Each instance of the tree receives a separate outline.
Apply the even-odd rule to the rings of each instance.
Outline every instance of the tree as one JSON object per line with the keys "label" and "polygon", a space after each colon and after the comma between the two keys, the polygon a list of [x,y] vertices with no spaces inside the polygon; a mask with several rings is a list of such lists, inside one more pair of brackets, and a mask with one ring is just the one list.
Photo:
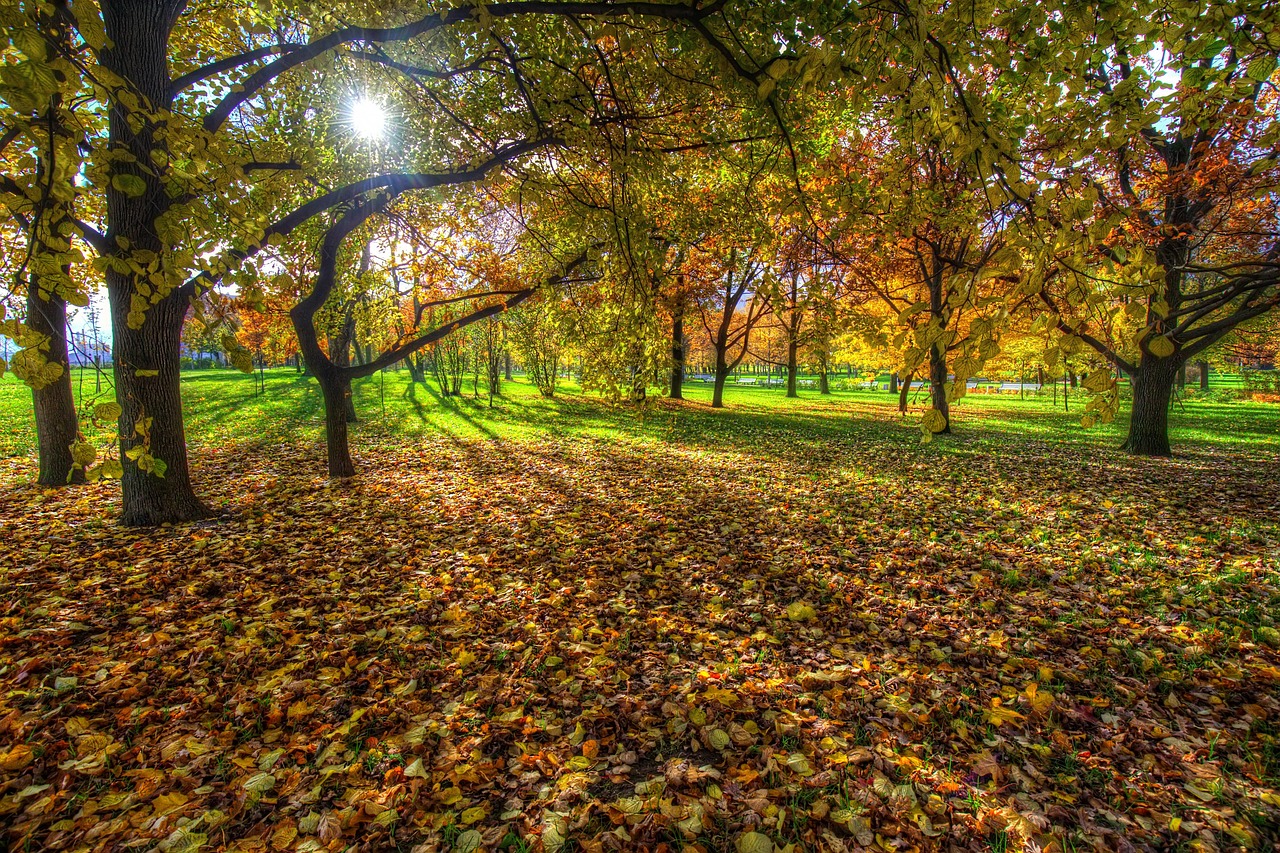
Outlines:
{"label": "tree", "polygon": [[[25,293],[25,320],[0,317],[0,333],[14,339],[22,349],[12,359],[13,372],[31,387],[37,437],[39,485],[60,486],[84,481],[86,468],[94,462],[92,446],[79,439],[79,422],[71,386],[66,304],[88,305],[88,291],[82,278],[84,258],[77,229],[77,195],[71,186],[80,164],[78,118],[69,104],[77,93],[49,84],[52,77],[74,73],[64,54],[71,37],[67,25],[49,10],[33,6],[29,8],[8,8],[0,18],[11,42],[26,58],[5,67],[10,74],[3,95],[9,107],[4,114],[6,129],[0,143],[4,173],[0,175],[0,198],[9,212],[12,233],[6,235],[6,245],[22,247],[13,275],[16,292]],[[25,76],[29,84],[10,87]]]}
{"label": "tree", "polygon": [[550,399],[554,397],[563,350],[565,334],[562,308],[550,292],[541,294],[535,299],[505,316],[511,342],[528,376],[543,397]]}
{"label": "tree", "polygon": [[[1047,151],[1012,187],[1036,220],[1057,226],[1041,239],[1040,272],[1026,288],[1041,298],[1047,321],[1076,345],[1092,348],[1132,377],[1134,405],[1124,448],[1135,455],[1170,455],[1167,414],[1174,382],[1186,362],[1199,357],[1234,329],[1280,305],[1280,248],[1276,188],[1280,183],[1275,155],[1280,129],[1276,121],[1276,89],[1270,82],[1280,48],[1268,3],[1246,3],[1204,14],[1197,8],[1143,2],[1121,8],[1065,7],[1053,15],[1042,9],[1019,24],[1045,33],[1036,50],[1009,65],[1007,74],[1034,80],[1040,96],[1030,110]],[[1071,32],[1079,48],[1066,52],[1053,47],[1055,34]],[[1127,320],[1137,327],[1132,337],[1110,337]]]}
{"label": "tree", "polygon": [[863,282],[896,315],[891,322],[899,329],[893,345],[904,348],[900,377],[907,378],[924,369],[930,384],[931,408],[922,422],[922,435],[927,442],[933,434],[951,432],[950,403],[964,395],[968,379],[976,374],[982,363],[999,352],[998,331],[1006,313],[1002,291],[992,269],[1014,253],[1005,251],[1005,239],[987,205],[986,183],[963,152],[949,148],[924,114],[905,111],[882,139],[876,186],[866,220],[875,223],[876,233],[867,236],[880,260]]}

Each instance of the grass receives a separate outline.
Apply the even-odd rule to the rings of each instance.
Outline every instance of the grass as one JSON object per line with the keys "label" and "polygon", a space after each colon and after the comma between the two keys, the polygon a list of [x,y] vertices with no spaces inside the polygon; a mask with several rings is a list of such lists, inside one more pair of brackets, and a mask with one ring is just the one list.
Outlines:
{"label": "grass", "polygon": [[[725,411],[710,410],[711,383],[692,381],[685,384],[686,405],[645,409],[609,404],[570,381],[561,382],[556,399],[545,400],[523,379],[503,383],[503,394],[491,409],[485,396],[440,397],[434,381],[410,389],[406,371],[390,371],[355,383],[354,393],[361,424],[355,432],[378,436],[445,435],[459,440],[488,439],[528,440],[548,432],[613,440],[663,441],[694,445],[751,446],[770,436],[819,448],[824,441],[872,428],[895,442],[917,440],[915,417],[901,418],[896,411],[896,396],[882,391],[837,391],[828,396],[802,389],[799,399],[788,399],[781,388],[728,385]],[[280,442],[319,437],[323,427],[322,399],[316,382],[288,368],[266,370],[263,392],[254,378],[231,370],[188,371],[182,376],[188,438],[195,447],[250,441]],[[1054,406],[1048,393],[1021,399],[1014,395],[971,395],[953,406],[954,437],[937,443],[943,453],[973,453],[1013,439],[1115,447],[1123,440],[1126,412],[1112,425],[1083,430],[1078,424],[1084,394],[1075,395],[1069,410]],[[1276,440],[1280,410],[1275,404],[1201,399],[1191,390],[1171,411],[1171,433],[1176,452],[1222,444],[1265,447]],[[35,445],[29,391],[10,375],[0,380],[0,457],[32,454]],[[73,389],[83,409],[110,397],[109,374],[97,394],[92,370],[73,372]],[[913,412],[927,404],[927,395],[914,396]]]}

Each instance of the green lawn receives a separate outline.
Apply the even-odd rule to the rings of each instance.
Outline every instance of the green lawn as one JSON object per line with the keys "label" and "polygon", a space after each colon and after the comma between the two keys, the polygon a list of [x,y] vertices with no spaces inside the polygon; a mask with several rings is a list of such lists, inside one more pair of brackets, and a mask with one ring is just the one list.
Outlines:
{"label": "green lawn", "polygon": [[[555,400],[543,400],[523,378],[503,383],[503,395],[490,408],[487,397],[474,398],[469,381],[461,398],[441,398],[434,382],[416,386],[410,397],[407,371],[390,371],[356,383],[355,394],[361,423],[355,434],[378,437],[440,435],[458,438],[534,438],[546,432],[634,440],[667,440],[711,445],[736,442],[769,430],[819,450],[823,441],[869,431],[891,443],[915,441],[915,416],[898,417],[895,396],[883,391],[838,391],[826,397],[806,388],[797,399],[787,399],[780,387],[727,386],[724,411],[710,410],[711,383],[692,381],[685,383],[685,406],[663,404],[645,409],[606,402],[569,381],[562,382]],[[265,371],[265,391],[259,391],[257,379],[232,370],[189,371],[182,376],[188,435],[193,446],[318,439],[322,428],[322,401],[317,384],[287,367]],[[1123,440],[1125,412],[1110,426],[1081,430],[1078,417],[1086,400],[1082,392],[1073,392],[1068,411],[1048,393],[1021,399],[1016,395],[972,394],[954,407],[954,437],[937,442],[941,453],[1018,438],[1116,446]],[[1280,408],[1273,404],[1221,400],[1221,391],[1201,400],[1194,390],[1175,403],[1171,416],[1175,453],[1218,444],[1266,447],[1276,440],[1280,422]],[[28,390],[9,375],[0,381],[0,457],[33,453],[34,437]],[[109,380],[97,394],[93,371],[76,371],[72,378],[78,401],[110,399]],[[927,393],[912,390],[913,413],[927,403]]]}

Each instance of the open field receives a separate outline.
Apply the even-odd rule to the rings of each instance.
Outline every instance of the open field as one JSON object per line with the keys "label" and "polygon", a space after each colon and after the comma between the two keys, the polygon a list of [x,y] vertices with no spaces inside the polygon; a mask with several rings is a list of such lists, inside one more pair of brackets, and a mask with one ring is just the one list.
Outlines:
{"label": "open field", "polygon": [[690,383],[686,404],[659,402],[643,413],[573,393],[545,402],[520,381],[490,410],[483,400],[405,399],[403,372],[361,384],[353,452],[364,475],[347,484],[324,480],[319,391],[290,371],[268,371],[265,396],[233,372],[193,374],[183,382],[197,486],[222,515],[211,522],[142,533],[114,526],[119,499],[111,483],[58,492],[32,488],[28,391],[0,381],[0,691],[0,816],[11,849],[384,849],[653,849],[1270,850],[1280,839],[1280,406],[1188,400],[1172,411],[1175,460],[1133,459],[1118,453],[1123,423],[1087,431],[1048,402],[975,396],[956,407],[955,434],[921,447],[914,416],[903,422],[884,391],[784,399],[781,391],[730,387],[724,412],[708,408],[709,388]]}

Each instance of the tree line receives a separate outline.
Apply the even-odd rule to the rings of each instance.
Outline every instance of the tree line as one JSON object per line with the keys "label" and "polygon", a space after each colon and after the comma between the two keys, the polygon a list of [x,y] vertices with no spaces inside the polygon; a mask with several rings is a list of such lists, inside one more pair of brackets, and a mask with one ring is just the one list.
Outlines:
{"label": "tree line", "polygon": [[[1020,348],[1047,366],[1083,372],[1088,422],[1111,419],[1120,405],[1119,376],[1132,384],[1129,452],[1167,456],[1169,395],[1185,364],[1265,330],[1280,299],[1276,67],[1280,28],[1270,4],[967,4],[578,0],[467,2],[219,4],[170,0],[6,2],[0,8],[8,46],[0,70],[0,197],[4,202],[5,333],[20,346],[8,367],[32,387],[42,483],[56,485],[109,475],[122,480],[124,524],[194,520],[208,513],[191,486],[179,378],[183,328],[216,336],[233,363],[250,367],[250,348],[294,346],[324,394],[329,473],[354,474],[346,443],[351,381],[402,361],[450,374],[450,341],[469,326],[509,334],[542,385],[554,381],[562,347],[572,345],[594,387],[638,399],[662,370],[679,398],[693,331],[709,343],[717,407],[730,372],[747,357],[759,359],[762,323],[779,330],[792,388],[802,349],[821,362],[845,340],[891,355],[900,377],[930,385],[922,438],[950,430],[950,406],[985,365]],[[83,416],[116,425],[117,444],[103,461],[83,438],[68,371],[66,311],[102,288],[111,308],[114,396]],[[375,101],[386,114],[385,137],[353,125],[352,104]]]}

